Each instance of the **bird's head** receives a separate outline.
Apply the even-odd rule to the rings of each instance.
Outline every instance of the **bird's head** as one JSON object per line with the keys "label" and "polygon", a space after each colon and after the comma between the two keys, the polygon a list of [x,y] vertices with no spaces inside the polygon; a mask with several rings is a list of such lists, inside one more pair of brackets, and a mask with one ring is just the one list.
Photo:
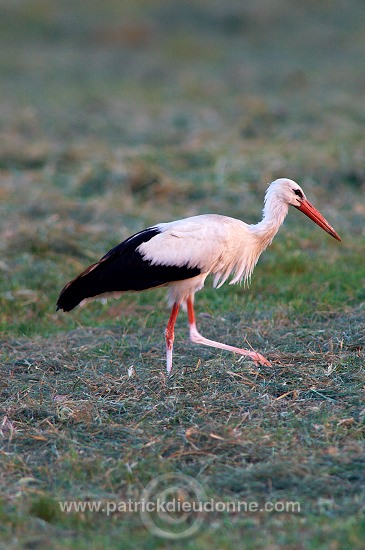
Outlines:
{"label": "bird's head", "polygon": [[302,212],[315,222],[319,226],[332,236],[339,241],[341,241],[341,239],[337,233],[317,209],[308,201],[302,188],[293,180],[285,178],[281,178],[272,182],[269,187],[266,194],[265,202],[274,197],[282,203],[293,206]]}
{"label": "bird's head", "polygon": [[275,198],[287,204],[300,208],[302,203],[306,198],[305,194],[302,188],[294,181],[290,179],[285,178],[281,178],[274,181],[269,185],[266,196],[266,200],[268,200],[270,196],[275,196]]}

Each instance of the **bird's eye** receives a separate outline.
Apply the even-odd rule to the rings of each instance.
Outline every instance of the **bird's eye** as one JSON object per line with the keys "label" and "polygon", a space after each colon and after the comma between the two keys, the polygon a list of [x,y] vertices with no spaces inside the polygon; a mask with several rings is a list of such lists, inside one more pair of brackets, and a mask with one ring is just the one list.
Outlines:
{"label": "bird's eye", "polygon": [[295,189],[293,190],[296,195],[300,198],[302,199],[303,198],[303,194],[301,190],[297,189]]}

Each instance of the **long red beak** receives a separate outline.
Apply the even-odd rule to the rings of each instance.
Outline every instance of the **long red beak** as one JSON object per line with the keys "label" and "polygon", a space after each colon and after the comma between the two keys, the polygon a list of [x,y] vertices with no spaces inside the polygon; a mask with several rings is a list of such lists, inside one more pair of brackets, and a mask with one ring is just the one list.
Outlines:
{"label": "long red beak", "polygon": [[322,215],[307,199],[303,199],[303,200],[300,206],[294,206],[306,215],[318,225],[338,241],[341,241],[341,239],[337,233]]}

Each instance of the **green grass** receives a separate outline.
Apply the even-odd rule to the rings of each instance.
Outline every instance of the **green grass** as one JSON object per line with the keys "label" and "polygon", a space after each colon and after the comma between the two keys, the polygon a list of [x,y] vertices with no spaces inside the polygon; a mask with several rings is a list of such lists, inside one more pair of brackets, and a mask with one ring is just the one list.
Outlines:
{"label": "green grass", "polygon": [[[359,23],[364,15],[363,3],[352,0],[345,10],[340,2],[315,7],[305,2],[240,7],[236,3],[172,2],[89,2],[87,8],[68,2],[67,10],[52,1],[31,1],[23,5],[7,3],[0,22],[0,76],[3,90],[0,123],[0,325],[1,389],[0,418],[0,544],[7,548],[163,548],[332,549],[363,548],[365,535],[364,292],[364,208],[363,57],[365,45]],[[273,363],[266,368],[225,352],[190,344],[185,313],[178,317],[172,377],[165,376],[164,328],[169,314],[163,289],[87,305],[68,314],[54,312],[57,297],[64,284],[122,239],[154,223],[205,212],[219,212],[255,223],[259,218],[267,182],[283,175],[296,179],[344,240],[339,244],[294,209],[257,266],[249,288],[227,285],[215,291],[209,281],[196,298],[197,320],[203,334],[229,343],[253,346]],[[201,483],[208,499],[227,502],[300,503],[300,512],[203,513],[200,529],[190,538],[173,541],[153,535],[136,512],[62,512],[59,500],[101,502],[103,507],[140,498],[151,479],[170,473],[187,475]]]}

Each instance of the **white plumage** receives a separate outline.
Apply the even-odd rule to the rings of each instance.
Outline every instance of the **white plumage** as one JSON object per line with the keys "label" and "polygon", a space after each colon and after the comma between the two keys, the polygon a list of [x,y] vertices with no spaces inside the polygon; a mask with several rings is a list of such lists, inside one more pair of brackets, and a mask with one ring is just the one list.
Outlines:
{"label": "white plumage", "polygon": [[202,288],[208,275],[213,275],[213,286],[218,288],[231,277],[230,283],[248,282],[261,253],[269,246],[287,214],[289,205],[295,206],[337,240],[342,240],[321,214],[307,200],[301,187],[293,180],[282,178],[271,183],[266,194],[262,222],[252,225],[230,217],[213,214],[201,215],[166,223],[161,223],[131,237],[110,251],[98,262],[88,268],[62,290],[57,304],[59,308],[68,311],[84,300],[96,296],[120,293],[129,290],[140,290],[161,286],[169,286],[169,303],[172,307],[171,315],[165,333],[166,339],[167,371],[171,372],[175,322],[180,306],[187,307],[190,332],[190,337],[193,342],[220,348],[251,357],[256,363],[271,365],[264,357],[255,351],[238,348],[204,338],[197,330],[193,305],[195,293]]}
{"label": "white plumage", "polygon": [[[215,276],[213,286],[219,288],[231,274],[235,274],[232,283],[237,282],[243,278],[247,280],[251,274],[256,262],[257,239],[250,229],[249,225],[239,220],[221,215],[210,214],[197,216],[168,223],[158,224],[157,229],[162,232],[149,242],[141,244],[138,248],[145,260],[149,260],[156,264],[198,267],[205,276],[211,274]],[[245,256],[241,253],[243,246],[245,250]]]}

